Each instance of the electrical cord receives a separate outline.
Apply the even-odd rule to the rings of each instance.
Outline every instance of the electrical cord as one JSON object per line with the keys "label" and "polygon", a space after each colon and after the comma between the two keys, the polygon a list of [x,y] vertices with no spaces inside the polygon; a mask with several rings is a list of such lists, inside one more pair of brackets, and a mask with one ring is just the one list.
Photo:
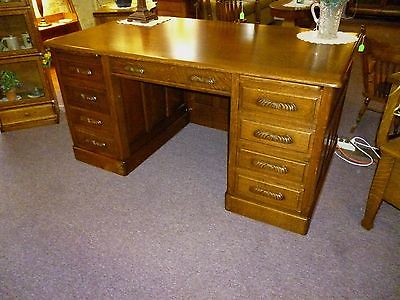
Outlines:
{"label": "electrical cord", "polygon": [[359,151],[367,157],[368,161],[364,161],[356,159],[345,152],[341,147],[337,146],[336,147],[335,155],[337,156],[348,163],[353,165],[363,167],[367,167],[375,163],[375,161],[371,155],[364,150],[365,149],[369,149],[375,154],[378,159],[380,159],[380,154],[379,156],[378,151],[379,149],[370,145],[364,138],[360,137],[352,137],[354,138],[350,139],[350,143]]}

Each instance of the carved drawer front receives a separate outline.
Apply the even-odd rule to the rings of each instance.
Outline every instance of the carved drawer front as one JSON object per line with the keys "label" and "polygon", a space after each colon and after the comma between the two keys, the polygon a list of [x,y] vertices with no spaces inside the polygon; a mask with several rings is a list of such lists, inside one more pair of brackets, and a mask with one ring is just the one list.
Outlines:
{"label": "carved drawer front", "polygon": [[265,204],[271,206],[287,208],[293,210],[299,211],[300,209],[301,200],[303,196],[303,190],[291,189],[287,187],[278,185],[255,179],[239,174],[238,173],[236,180],[236,185],[237,193],[250,201]]}
{"label": "carved drawer front", "polygon": [[290,119],[294,118],[307,123],[313,123],[317,111],[318,105],[318,101],[321,96],[321,92],[319,87],[312,86],[295,83],[283,82],[274,80],[249,78],[245,76],[241,78],[240,87],[240,105],[241,109],[263,113],[263,112],[281,117],[286,117]]}
{"label": "carved drawer front", "polygon": [[78,130],[75,127],[73,137],[74,135],[74,140],[75,146],[97,153],[106,155],[112,157],[118,156],[118,148],[114,140],[110,138],[103,136],[98,136],[94,134],[89,133]]}
{"label": "carved drawer front", "polygon": [[255,122],[244,119],[241,119],[241,128],[240,137],[247,140],[278,147],[300,152],[307,153],[309,152],[311,146],[311,142],[312,134],[308,132],[285,128],[280,127],[272,125]]}
{"label": "carved drawer front", "polygon": [[231,75],[227,73],[211,70],[177,66],[153,62],[139,61],[129,61],[126,59],[113,59],[110,61],[112,72],[118,74],[123,74],[146,80],[146,79],[152,82],[171,83],[175,86],[179,86],[197,90],[220,91],[225,94],[229,92],[231,88]]}
{"label": "carved drawer front", "polygon": [[78,109],[70,108],[70,114],[69,121],[72,122],[73,126],[80,126],[90,130],[96,132],[107,134],[111,134],[112,130],[112,123],[109,116],[107,115],[95,113],[88,111]]}
{"label": "carved drawer front", "polygon": [[105,91],[101,90],[93,89],[86,87],[88,86],[82,87],[76,87],[74,83],[68,81],[64,83],[64,101],[70,105],[73,106],[104,113],[109,113],[107,98]]}
{"label": "carved drawer front", "polygon": [[43,105],[39,105],[26,107],[13,108],[12,110],[8,110],[0,111],[0,116],[3,127],[4,126],[12,124],[16,124],[29,121],[33,121],[47,119],[54,118],[54,109],[52,104],[47,104]]}
{"label": "carved drawer front", "polygon": [[101,60],[99,56],[69,55],[63,55],[59,57],[60,70],[61,74],[65,76],[70,76],[82,80],[86,80],[102,82],[103,80],[103,73],[102,69]]}
{"label": "carved drawer front", "polygon": [[264,175],[273,176],[279,179],[283,179],[288,180],[302,184],[303,182],[305,172],[306,164],[305,162],[299,162],[291,160],[260,153],[250,150],[244,148],[240,148],[239,150],[238,167],[258,172]]}
{"label": "carved drawer front", "polygon": [[179,67],[177,74],[178,78],[178,82],[182,82],[186,87],[191,88],[209,91],[218,91],[226,93],[230,93],[232,83],[232,79],[231,74],[223,72],[215,71],[216,70],[199,69],[187,67]]}

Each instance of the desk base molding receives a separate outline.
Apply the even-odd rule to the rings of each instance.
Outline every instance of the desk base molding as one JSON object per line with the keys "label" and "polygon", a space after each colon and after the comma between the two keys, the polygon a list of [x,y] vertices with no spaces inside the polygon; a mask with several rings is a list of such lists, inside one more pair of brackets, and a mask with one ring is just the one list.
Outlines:
{"label": "desk base molding", "polygon": [[243,216],[288,230],[299,234],[306,235],[308,231],[311,219],[303,217],[280,210],[278,210],[241,199],[226,193],[225,198],[225,209],[229,211]]}

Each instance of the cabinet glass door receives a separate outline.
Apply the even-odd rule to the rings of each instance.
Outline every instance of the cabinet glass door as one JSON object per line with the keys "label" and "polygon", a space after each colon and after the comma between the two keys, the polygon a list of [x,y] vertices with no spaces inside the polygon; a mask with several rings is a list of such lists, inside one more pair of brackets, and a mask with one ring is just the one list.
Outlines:
{"label": "cabinet glass door", "polygon": [[[7,64],[0,61],[0,72],[1,104],[5,104],[17,101],[33,101],[45,97],[48,93],[48,89],[45,85],[46,81],[42,69],[42,56],[37,56],[35,57],[30,57],[19,59],[7,60]],[[15,88],[16,96],[14,99],[8,92],[14,87]]]}
{"label": "cabinet glass door", "polygon": [[34,48],[37,46],[36,39],[30,28],[34,28],[29,23],[28,11],[22,9],[21,13],[13,13],[13,14],[5,12],[0,13],[0,56],[8,56],[18,54],[18,52],[35,52],[38,50]]}

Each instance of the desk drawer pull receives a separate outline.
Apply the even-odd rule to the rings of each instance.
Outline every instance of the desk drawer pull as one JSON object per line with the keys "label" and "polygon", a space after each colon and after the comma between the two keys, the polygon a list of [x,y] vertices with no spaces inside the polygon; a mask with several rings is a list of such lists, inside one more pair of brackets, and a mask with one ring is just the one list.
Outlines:
{"label": "desk drawer pull", "polygon": [[265,161],[261,160],[253,159],[252,162],[253,165],[258,168],[263,169],[268,169],[277,173],[282,174],[287,174],[288,172],[288,168],[285,166],[281,166],[275,165]]}
{"label": "desk drawer pull", "polygon": [[91,144],[97,147],[102,148],[106,147],[106,143],[102,142],[99,142],[93,139],[85,139],[85,142],[89,144]]}
{"label": "desk drawer pull", "polygon": [[83,121],[89,123],[87,124],[102,126],[103,124],[104,123],[100,120],[98,120],[88,117],[82,116],[79,118]]}
{"label": "desk drawer pull", "polygon": [[190,77],[190,81],[200,83],[206,83],[211,85],[215,84],[216,80],[214,78],[208,77],[203,77],[196,75],[191,75]]}
{"label": "desk drawer pull", "polygon": [[280,110],[291,111],[289,112],[297,111],[297,107],[295,103],[294,103],[274,102],[264,98],[261,98],[256,101],[257,105],[264,107],[268,107],[272,109]]}
{"label": "desk drawer pull", "polygon": [[84,68],[84,69],[77,67],[71,67],[70,70],[71,70],[77,74],[89,76],[93,75],[93,73],[91,69]]}
{"label": "desk drawer pull", "polygon": [[90,102],[95,102],[97,101],[97,97],[95,96],[89,96],[83,93],[80,94],[80,95],[82,99]]}
{"label": "desk drawer pull", "polygon": [[135,67],[130,65],[126,65],[124,68],[124,70],[132,73],[139,74],[144,74],[145,70],[143,68],[139,67]]}
{"label": "desk drawer pull", "polygon": [[274,142],[276,142],[284,144],[292,144],[293,142],[293,138],[287,135],[278,135],[274,134],[258,129],[254,131],[253,135],[258,138]]}
{"label": "desk drawer pull", "polygon": [[263,188],[256,186],[251,186],[249,189],[250,192],[264,196],[275,200],[282,201],[286,198],[284,196],[282,193],[278,193],[263,189]]}

